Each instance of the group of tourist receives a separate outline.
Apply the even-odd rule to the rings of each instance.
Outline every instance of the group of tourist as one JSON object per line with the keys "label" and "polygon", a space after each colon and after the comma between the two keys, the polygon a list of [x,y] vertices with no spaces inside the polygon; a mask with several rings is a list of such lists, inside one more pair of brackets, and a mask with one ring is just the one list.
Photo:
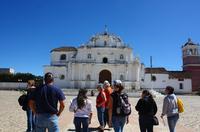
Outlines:
{"label": "group of tourist", "polygon": [[[27,114],[27,132],[46,132],[47,129],[50,132],[59,132],[58,122],[58,118],[64,109],[65,107],[64,101],[65,97],[64,93],[58,88],[53,85],[54,78],[52,73],[45,73],[44,79],[45,85],[35,88],[33,79],[28,82],[28,105],[26,110]],[[112,87],[108,81],[106,81],[102,84],[97,85],[98,94],[96,98],[96,103],[97,115],[99,123],[98,131],[103,131],[108,124],[108,129],[113,128],[115,132],[122,132],[125,124],[129,122],[129,116],[131,113],[131,105],[128,99],[128,95],[122,91],[124,88],[120,80],[115,80],[112,85]],[[88,99],[87,89],[79,89],[78,95],[70,102],[69,111],[74,113],[74,118],[73,122],[75,127],[76,132],[87,132],[90,130],[88,128],[92,118],[92,102]],[[155,120],[155,116],[157,112],[157,107],[156,103],[153,98],[152,94],[147,90],[143,90],[140,98],[135,107],[136,111],[138,111],[139,117],[139,124],[141,132],[153,132],[153,128]],[[176,96],[175,96],[173,87],[167,86],[165,90],[166,94],[168,95],[164,98],[163,107],[161,118],[166,115],[167,115],[168,124],[170,132],[175,132],[175,127],[179,117],[179,115]],[[58,107],[59,102],[59,109]]]}

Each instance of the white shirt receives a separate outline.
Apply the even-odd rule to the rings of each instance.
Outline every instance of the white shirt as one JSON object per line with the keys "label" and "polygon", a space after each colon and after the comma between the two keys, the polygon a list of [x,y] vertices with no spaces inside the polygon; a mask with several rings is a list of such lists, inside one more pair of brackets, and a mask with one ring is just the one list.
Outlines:
{"label": "white shirt", "polygon": [[85,102],[86,105],[81,109],[78,109],[77,102],[77,98],[74,98],[71,103],[69,109],[70,112],[74,112],[74,117],[89,117],[90,113],[92,113],[92,102],[90,100],[86,99]]}

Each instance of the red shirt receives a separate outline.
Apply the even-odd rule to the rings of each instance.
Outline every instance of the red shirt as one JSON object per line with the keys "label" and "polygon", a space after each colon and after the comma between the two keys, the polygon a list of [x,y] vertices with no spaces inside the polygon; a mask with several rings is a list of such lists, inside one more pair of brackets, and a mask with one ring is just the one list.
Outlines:
{"label": "red shirt", "polygon": [[[104,107],[105,108],[105,104],[106,104],[106,96],[104,91],[99,92],[99,94],[97,95],[97,98],[96,98],[96,105],[97,107]],[[101,104],[101,105],[100,104]],[[100,105],[100,106],[99,105]]]}

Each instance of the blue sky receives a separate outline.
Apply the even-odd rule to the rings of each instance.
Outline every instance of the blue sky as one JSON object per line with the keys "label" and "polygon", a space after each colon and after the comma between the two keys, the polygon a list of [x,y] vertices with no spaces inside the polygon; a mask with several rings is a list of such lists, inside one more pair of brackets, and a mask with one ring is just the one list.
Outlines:
{"label": "blue sky", "polygon": [[141,61],[147,68],[149,65],[150,56],[153,56],[153,67],[164,67],[169,70],[182,70],[181,47],[186,42],[189,37],[196,43],[200,43],[200,14],[199,12],[200,0],[56,0],[58,1],[50,0],[46,1],[40,0],[0,0],[0,6],[0,67],[10,67],[14,68],[16,72],[29,72],[38,75],[43,75],[43,65],[50,65],[50,50],[62,46],[73,46],[77,47],[88,41],[91,36],[104,31],[104,25],[108,25],[108,31],[120,36],[121,38],[133,48],[134,55],[140,57]]}

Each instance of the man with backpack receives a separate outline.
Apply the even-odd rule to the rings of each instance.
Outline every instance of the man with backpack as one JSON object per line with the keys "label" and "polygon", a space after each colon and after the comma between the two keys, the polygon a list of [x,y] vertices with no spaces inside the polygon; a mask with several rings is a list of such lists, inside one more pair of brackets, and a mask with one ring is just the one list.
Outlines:
{"label": "man with backpack", "polygon": [[[35,92],[30,96],[29,106],[36,115],[36,126],[35,131],[38,132],[46,132],[46,130],[47,128],[49,132],[59,132],[58,122],[58,118],[64,109],[65,105],[64,104],[65,97],[62,91],[58,88],[53,85],[54,77],[53,79],[53,74],[49,72],[50,73],[46,73],[44,79],[45,83],[46,84],[41,87],[36,88]],[[58,103],[59,101],[60,106],[58,110],[57,108]]]}
{"label": "man with backpack", "polygon": [[111,97],[109,103],[109,124],[110,128],[111,126],[113,127],[115,132],[123,132],[123,128],[125,124],[129,122],[129,116],[131,113],[131,106],[128,99],[128,95],[126,93],[122,93],[122,92],[124,88],[122,85],[122,82],[119,80],[115,80],[113,85],[114,87],[114,91],[111,95]]}

